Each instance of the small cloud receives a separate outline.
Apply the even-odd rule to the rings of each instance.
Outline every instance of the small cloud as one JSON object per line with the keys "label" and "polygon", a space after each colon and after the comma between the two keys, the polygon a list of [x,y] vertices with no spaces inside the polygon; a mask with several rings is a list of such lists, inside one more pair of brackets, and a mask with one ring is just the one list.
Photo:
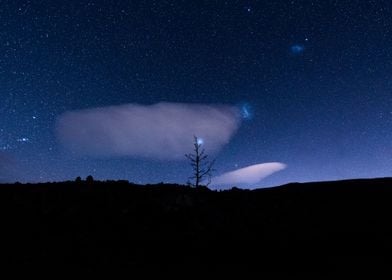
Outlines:
{"label": "small cloud", "polygon": [[212,178],[211,185],[215,188],[220,188],[230,186],[247,185],[247,186],[258,183],[263,179],[272,174],[286,168],[285,164],[277,162],[273,162],[269,163],[265,163],[253,165],[222,174],[222,175]]}
{"label": "small cloud", "polygon": [[176,103],[160,103],[151,105],[128,104],[124,105],[67,112],[60,116],[57,122],[57,135],[63,146],[79,155],[102,156],[128,156],[164,159],[184,159],[184,155],[192,150],[193,136],[199,136],[203,141],[203,145],[209,153],[217,152],[228,142],[239,126],[241,117],[239,110],[233,106],[208,105]]}
{"label": "small cloud", "polygon": [[292,54],[297,55],[303,53],[305,50],[305,46],[300,44],[295,44],[291,46],[290,49]]}

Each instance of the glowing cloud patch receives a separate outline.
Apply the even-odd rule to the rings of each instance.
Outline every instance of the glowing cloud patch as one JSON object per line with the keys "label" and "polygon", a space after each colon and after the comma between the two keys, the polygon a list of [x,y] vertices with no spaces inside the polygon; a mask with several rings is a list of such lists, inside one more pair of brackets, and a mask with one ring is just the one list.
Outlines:
{"label": "glowing cloud patch", "polygon": [[152,105],[127,104],[123,105],[68,112],[60,116],[57,122],[57,135],[63,146],[78,155],[103,156],[128,156],[164,159],[185,159],[184,154],[189,153],[192,149],[194,135],[200,138],[208,153],[215,153],[227,143],[240,125],[240,115],[237,108],[233,106],[205,105],[177,103],[159,103]]}

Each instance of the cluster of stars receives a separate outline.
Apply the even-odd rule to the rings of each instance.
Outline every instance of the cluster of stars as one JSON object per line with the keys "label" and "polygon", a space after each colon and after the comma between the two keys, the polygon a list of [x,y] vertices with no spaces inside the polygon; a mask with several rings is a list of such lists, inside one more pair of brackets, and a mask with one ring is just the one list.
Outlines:
{"label": "cluster of stars", "polygon": [[392,170],[392,163],[383,151],[390,149],[392,141],[390,132],[392,123],[390,109],[392,102],[390,91],[392,28],[392,12],[389,6],[375,1],[313,1],[307,5],[300,1],[255,1],[249,2],[225,1],[221,3],[211,1],[195,4],[191,1],[123,1],[115,5],[109,1],[93,1],[71,4],[59,1],[47,1],[41,2],[4,0],[0,12],[0,130],[0,151],[27,162],[21,180],[59,180],[92,174],[99,178],[125,178],[135,181],[149,182],[156,180],[184,182],[189,170],[181,163],[160,163],[131,158],[108,160],[97,158],[83,158],[62,151],[56,133],[56,121],[58,116],[66,111],[131,103],[148,104],[167,102],[238,105],[238,110],[244,124],[221,154],[216,155],[219,170],[248,165],[265,161],[283,161],[290,167],[273,184],[297,180],[319,180],[340,178],[354,174],[381,176]]}

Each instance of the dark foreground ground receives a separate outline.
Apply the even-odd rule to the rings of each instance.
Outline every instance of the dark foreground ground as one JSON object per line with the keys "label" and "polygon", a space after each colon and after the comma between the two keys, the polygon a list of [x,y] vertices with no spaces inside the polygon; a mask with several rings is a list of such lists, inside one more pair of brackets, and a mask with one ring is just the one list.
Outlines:
{"label": "dark foreground ground", "polygon": [[1,264],[12,267],[51,267],[62,266],[85,269],[120,268],[157,263],[164,264],[199,264],[212,266],[221,264],[258,263],[266,260],[272,263],[288,261],[300,264],[304,255],[307,261],[326,255],[347,255],[392,254],[392,178],[379,179],[297,184],[291,184],[275,188],[250,191],[234,189],[220,192],[175,185],[155,185],[141,186],[120,182],[68,182],[52,184],[24,185],[17,184],[0,186]]}

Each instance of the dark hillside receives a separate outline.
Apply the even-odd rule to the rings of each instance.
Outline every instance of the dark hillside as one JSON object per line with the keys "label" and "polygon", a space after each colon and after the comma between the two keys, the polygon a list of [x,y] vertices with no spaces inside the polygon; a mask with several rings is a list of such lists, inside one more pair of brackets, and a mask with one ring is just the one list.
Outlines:
{"label": "dark hillside", "polygon": [[84,267],[111,267],[154,262],[195,263],[228,263],[257,261],[259,257],[280,254],[284,256],[307,252],[314,254],[363,254],[379,252],[386,253],[392,248],[392,178],[356,180],[299,184],[295,183],[275,188],[250,191],[235,189],[219,192],[176,185],[135,185],[124,182],[70,182],[46,184],[4,185],[0,186],[1,254],[6,262],[14,265],[61,264]]}

